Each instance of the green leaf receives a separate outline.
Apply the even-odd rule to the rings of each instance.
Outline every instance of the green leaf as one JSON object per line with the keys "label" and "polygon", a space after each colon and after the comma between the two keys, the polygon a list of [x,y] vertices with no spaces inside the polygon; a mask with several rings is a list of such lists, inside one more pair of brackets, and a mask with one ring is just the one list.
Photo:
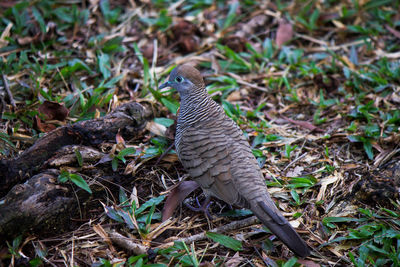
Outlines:
{"label": "green leaf", "polygon": [[118,157],[122,157],[122,158],[126,156],[127,155],[135,154],[136,150],[134,147],[130,147],[126,148],[122,150],[118,153]]}
{"label": "green leaf", "polygon": [[251,65],[247,62],[238,54],[227,46],[225,46],[217,44],[218,45],[216,45],[218,49],[224,51],[226,55],[236,63],[243,68],[248,71],[251,69]]}
{"label": "green leaf", "polygon": [[[29,261],[29,265],[32,267],[40,266],[44,266],[43,261],[39,258],[35,258]],[[39,255],[38,250],[35,251],[37,255],[38,253]],[[41,257],[44,258],[44,257],[45,256]]]}
{"label": "green leaf", "polygon": [[76,174],[70,174],[70,180],[74,183],[79,187],[85,190],[89,193],[92,194],[92,192],[89,186],[85,180],[80,176]]}
{"label": "green leaf", "polygon": [[126,224],[130,229],[134,229],[136,228],[132,220],[132,217],[129,212],[125,211],[122,211],[118,213],[123,219]]}
{"label": "green leaf", "polygon": [[36,20],[39,24],[41,32],[44,33],[46,32],[46,26],[43,18],[40,12],[33,6],[30,8],[32,9],[32,13],[34,16]]}
{"label": "green leaf", "polygon": [[143,265],[143,258],[141,258],[136,262],[135,267],[142,267]]}
{"label": "green leaf", "polygon": [[[8,134],[0,132],[0,139],[2,140],[12,147],[15,148],[15,146],[10,140],[9,141],[10,137]],[[6,118],[4,116],[4,115],[4,113],[2,119]]]}
{"label": "green leaf", "polygon": [[139,214],[149,207],[153,206],[153,205],[157,206],[159,204],[164,200],[165,196],[166,195],[161,195],[161,196],[153,198],[147,201],[138,208],[135,213],[137,217]]}
{"label": "green leaf", "polygon": [[124,223],[124,219],[121,216],[114,208],[106,206],[104,206],[105,212],[108,217],[118,222],[123,223]]}
{"label": "green leaf", "polygon": [[103,15],[110,24],[113,24],[117,22],[120,14],[121,10],[120,8],[116,8],[112,10],[110,8],[109,1],[107,0],[101,0],[100,3],[100,8]]}
{"label": "green leaf", "polygon": [[14,240],[13,238],[12,248],[14,249],[18,249],[18,248],[20,245],[22,240],[22,236],[21,235],[17,236]]}
{"label": "green leaf", "polygon": [[323,220],[323,222],[346,222],[357,221],[359,220],[354,218],[348,217],[325,217]]}
{"label": "green leaf", "polygon": [[119,189],[119,201],[120,205],[123,204],[121,205],[125,205],[129,203],[129,200],[124,189],[121,186]]}
{"label": "green leaf", "polygon": [[360,222],[365,220],[361,219],[360,219],[348,217],[326,217],[322,219],[323,224],[331,223],[346,222]]}
{"label": "green leaf", "polygon": [[161,30],[166,30],[172,22],[172,19],[169,15],[168,17],[168,12],[166,9],[162,9],[159,13],[157,18],[150,18],[146,17],[144,18],[140,18],[140,20],[147,24],[151,25],[155,25],[161,28]]}
{"label": "green leaf", "polygon": [[296,262],[297,264],[297,259],[296,257],[292,257],[292,258],[282,265],[282,267],[290,267],[295,266]]}
{"label": "green leaf", "polygon": [[367,154],[368,158],[371,160],[373,160],[374,156],[372,148],[372,145],[370,141],[369,140],[365,140],[363,143],[363,145],[364,149]]}
{"label": "green leaf", "polygon": [[111,75],[111,71],[109,70],[110,62],[110,58],[107,54],[101,53],[98,57],[98,63],[99,69],[102,74],[104,78],[104,79],[108,79]]}
{"label": "green leaf", "polygon": [[85,70],[89,72],[89,74],[93,74],[93,73],[86,63],[78,59],[73,59],[68,62],[68,66],[62,68],[61,72],[61,76],[62,76],[65,78],[70,76],[76,72],[80,70]]}
{"label": "green leaf", "polygon": [[174,120],[173,119],[165,118],[155,118],[154,121],[155,122],[162,125],[166,127],[169,127],[174,124]]}
{"label": "green leaf", "polygon": [[228,236],[223,235],[218,233],[210,232],[206,232],[206,236],[211,239],[215,242],[217,242],[226,247],[236,251],[242,250],[242,242],[235,239]]}
{"label": "green leaf", "polygon": [[[347,129],[346,127],[346,130],[352,132],[356,131],[357,127],[357,125],[353,120]],[[350,138],[349,140],[351,141]]]}
{"label": "green leaf", "polygon": [[313,12],[310,17],[309,25],[311,30],[315,30],[317,28],[316,23],[316,22],[319,17],[319,9],[316,8]]}
{"label": "green leaf", "polygon": [[388,251],[385,250],[377,247],[377,246],[370,244],[366,244],[366,247],[376,252],[378,252],[384,254],[386,256],[390,255],[389,254]]}
{"label": "green leaf", "polygon": [[364,8],[367,10],[370,9],[376,9],[381,6],[389,5],[394,2],[391,0],[378,0],[380,1],[375,0],[371,0],[367,2],[366,3],[363,7]]}
{"label": "green leaf", "polygon": [[229,27],[233,24],[233,22],[237,17],[236,11],[239,6],[239,1],[236,1],[229,5],[229,9],[227,17],[223,25],[222,29],[225,29]]}
{"label": "green leaf", "polygon": [[147,218],[146,219],[146,225],[149,225],[151,222],[155,209],[155,205],[153,204],[151,208],[149,213],[148,214]]}
{"label": "green leaf", "polygon": [[102,48],[101,47],[102,52],[107,53],[105,54],[113,53],[122,52],[126,51],[126,48],[123,43],[123,37],[119,36],[114,38],[113,38],[105,42]]}
{"label": "green leaf", "polygon": [[381,209],[388,213],[392,216],[395,217],[400,218],[400,213],[396,213],[395,211],[390,210],[386,208],[383,208]]}
{"label": "green leaf", "polygon": [[348,254],[351,261],[354,265],[354,266],[358,266],[353,253],[352,252],[348,252],[350,253]]}
{"label": "green leaf", "polygon": [[316,178],[310,175],[303,177],[292,177],[288,186],[288,187],[293,188],[300,188],[304,187],[307,188],[311,187],[317,183],[318,181]]}
{"label": "green leaf", "polygon": [[300,205],[300,199],[298,193],[297,194],[296,190],[292,189],[291,192],[291,194],[296,203],[296,204]]}
{"label": "green leaf", "polygon": [[161,98],[161,102],[168,108],[170,112],[176,115],[177,111],[179,107],[179,105],[176,101],[175,103],[165,98]]}
{"label": "green leaf", "polygon": [[82,167],[83,163],[82,155],[81,154],[79,150],[77,149],[74,150],[79,166]]}
{"label": "green leaf", "polygon": [[58,180],[60,183],[64,183],[68,181],[69,179],[69,173],[66,171],[64,170],[63,169],[58,177]]}
{"label": "green leaf", "polygon": [[123,74],[119,75],[110,79],[108,82],[105,82],[106,79],[101,82],[97,89],[99,90],[103,90],[105,88],[110,88],[108,89],[115,87],[115,85],[119,80],[123,78]]}
{"label": "green leaf", "polygon": [[292,146],[288,144],[285,144],[285,157],[290,158],[291,152],[295,150],[297,147],[297,145]]}
{"label": "green leaf", "polygon": [[139,254],[141,255],[133,256],[129,257],[128,260],[128,264],[131,264],[137,262],[139,259],[147,257],[147,255],[145,254]]}
{"label": "green leaf", "polygon": [[114,172],[117,171],[118,167],[118,158],[116,157],[115,156],[112,160],[111,165],[112,163],[112,169]]}

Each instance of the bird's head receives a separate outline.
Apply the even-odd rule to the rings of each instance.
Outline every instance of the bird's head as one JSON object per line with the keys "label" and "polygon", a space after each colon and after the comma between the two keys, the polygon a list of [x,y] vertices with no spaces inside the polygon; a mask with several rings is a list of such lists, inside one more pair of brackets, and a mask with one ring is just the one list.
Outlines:
{"label": "bird's head", "polygon": [[204,90],[205,86],[201,73],[195,68],[191,66],[187,65],[180,65],[173,69],[171,73],[168,81],[160,86],[159,85],[159,89],[167,87],[171,87],[177,90],[181,96],[186,95],[191,93],[195,93],[199,90]]}

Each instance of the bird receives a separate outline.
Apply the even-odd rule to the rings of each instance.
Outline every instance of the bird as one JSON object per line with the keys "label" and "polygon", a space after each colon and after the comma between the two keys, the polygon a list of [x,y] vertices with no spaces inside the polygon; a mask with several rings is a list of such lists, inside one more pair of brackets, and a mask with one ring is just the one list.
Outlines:
{"label": "bird", "polygon": [[176,66],[171,72],[168,81],[159,86],[159,89],[170,87],[174,88],[180,95],[180,106],[177,121],[175,139],[175,147],[178,157],[184,168],[193,180],[198,183],[207,197],[215,197],[231,205],[250,209],[259,220],[292,251],[299,256],[304,258],[310,255],[310,249],[307,244],[278,210],[270,196],[262,172],[249,144],[238,125],[229,117],[225,113],[222,107],[213,100],[208,93],[201,73],[195,68],[187,64]]}

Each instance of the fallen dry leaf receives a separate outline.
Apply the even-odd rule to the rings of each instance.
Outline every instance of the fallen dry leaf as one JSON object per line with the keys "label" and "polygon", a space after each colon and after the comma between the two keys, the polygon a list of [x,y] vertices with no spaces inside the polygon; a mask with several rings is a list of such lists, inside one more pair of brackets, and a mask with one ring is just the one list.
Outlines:
{"label": "fallen dry leaf", "polygon": [[125,141],[123,137],[121,135],[119,131],[118,132],[116,135],[116,143],[119,144],[123,144],[121,145],[125,146]]}
{"label": "fallen dry leaf", "polygon": [[67,117],[69,113],[69,110],[62,104],[57,103],[59,102],[48,101],[44,101],[43,104],[39,105],[38,110],[38,112],[44,115],[45,120],[49,122],[42,122],[42,120],[36,115],[34,120],[34,124],[35,128],[36,128],[42,132],[48,132],[55,129],[57,127],[55,123],[50,122],[51,121],[55,120],[60,122],[64,121]]}
{"label": "fallen dry leaf", "polygon": [[192,192],[200,186],[194,181],[182,181],[179,185],[172,189],[167,198],[163,209],[162,216],[162,221],[164,221],[171,217],[177,206]]}
{"label": "fallen dry leaf", "polygon": [[224,265],[226,267],[234,267],[239,266],[242,261],[245,259],[239,255],[239,252],[236,252],[233,257],[228,260]]}
{"label": "fallen dry leaf", "polygon": [[171,30],[171,41],[176,42],[178,46],[182,52],[190,53],[195,51],[198,50],[200,42],[199,35],[200,37],[201,33],[197,26],[191,22],[186,20],[179,20],[179,22],[172,27]]}
{"label": "fallen dry leaf", "polygon": [[286,177],[299,177],[304,169],[304,167],[300,166],[296,166],[294,169],[287,172]]}
{"label": "fallen dry leaf", "polygon": [[325,132],[324,131],[324,130],[316,126],[311,123],[304,121],[294,120],[282,115],[283,118],[288,121],[294,124],[298,125],[311,131]]}
{"label": "fallen dry leaf", "polygon": [[42,132],[49,132],[55,129],[57,127],[54,124],[42,122],[39,116],[35,115],[34,120],[34,127]]}
{"label": "fallen dry leaf", "polygon": [[317,196],[317,201],[319,201],[323,199],[325,195],[325,192],[327,188],[327,186],[336,182],[340,179],[338,173],[335,174],[337,175],[333,175],[323,178],[320,182],[321,186],[319,192]]}
{"label": "fallen dry leaf", "polygon": [[227,98],[227,100],[231,102],[236,101],[242,100],[240,99],[242,98],[241,95],[239,91],[233,91]]}
{"label": "fallen dry leaf", "polygon": [[245,38],[234,35],[232,35],[230,36],[224,37],[221,41],[222,44],[225,45],[231,49],[236,52],[244,52],[246,49],[246,45],[247,41]]}
{"label": "fallen dry leaf", "polygon": [[59,102],[49,101],[44,101],[38,108],[39,113],[41,113],[45,115],[46,120],[55,120],[64,121],[68,115],[70,111],[62,104],[57,103]]}
{"label": "fallen dry leaf", "polygon": [[157,123],[153,121],[151,121],[146,124],[146,129],[150,131],[152,133],[159,136],[165,136],[166,134],[167,129],[164,125]]}
{"label": "fallen dry leaf", "polygon": [[33,43],[39,40],[40,36],[40,33],[38,33],[33,36],[29,36],[21,37],[18,38],[17,41],[19,45],[26,45],[32,43]]}
{"label": "fallen dry leaf", "polygon": [[278,47],[280,47],[284,44],[289,41],[293,38],[293,29],[292,24],[285,19],[282,19],[279,23],[275,41]]}

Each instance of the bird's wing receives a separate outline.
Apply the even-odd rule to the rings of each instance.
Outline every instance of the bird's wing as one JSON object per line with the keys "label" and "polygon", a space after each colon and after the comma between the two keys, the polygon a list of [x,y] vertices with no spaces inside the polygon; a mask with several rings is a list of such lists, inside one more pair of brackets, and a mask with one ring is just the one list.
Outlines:
{"label": "bird's wing", "polygon": [[179,157],[183,165],[191,177],[198,182],[205,192],[221,199],[230,204],[237,204],[241,202],[241,198],[232,178],[232,159],[230,153],[230,131],[219,122],[216,120],[199,123],[194,126],[187,129],[183,132],[182,137],[178,145]]}
{"label": "bird's wing", "polygon": [[202,187],[205,192],[217,197],[230,204],[234,204],[244,207],[250,208],[259,219],[292,250],[302,257],[308,256],[310,252],[307,245],[290,225],[284,217],[282,216],[269,195],[261,172],[257,162],[252,154],[251,149],[238,127],[231,121],[227,119],[200,123],[184,131],[181,139],[178,145],[179,157],[183,165],[193,179]]}

